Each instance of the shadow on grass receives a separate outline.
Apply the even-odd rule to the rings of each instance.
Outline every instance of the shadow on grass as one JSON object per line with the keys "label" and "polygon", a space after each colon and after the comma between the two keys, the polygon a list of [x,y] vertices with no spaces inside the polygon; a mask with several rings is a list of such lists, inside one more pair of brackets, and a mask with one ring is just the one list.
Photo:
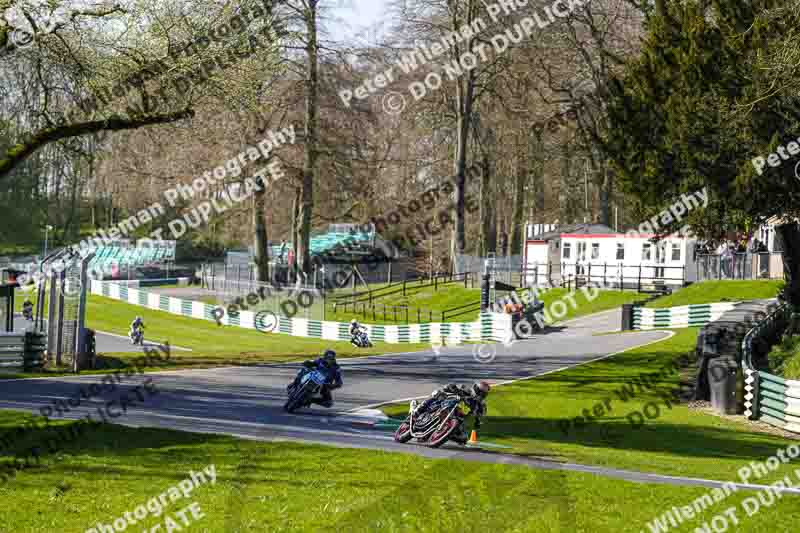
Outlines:
{"label": "shadow on grass", "polygon": [[[50,427],[28,428],[24,434],[9,438],[11,445],[0,452],[0,462],[4,471],[17,460],[15,471],[23,471],[27,473],[68,471],[70,476],[83,473],[99,477],[111,474],[139,478],[141,473],[127,467],[118,469],[109,464],[108,459],[140,458],[137,467],[147,465],[148,476],[177,480],[186,478],[185,472],[163,467],[168,463],[184,462],[199,465],[206,465],[213,447],[231,442],[231,437],[209,434],[199,434],[154,428],[130,428],[118,425],[69,421],[53,421]],[[3,413],[0,422],[4,422],[0,432],[6,435],[20,426],[23,419],[18,413]],[[104,458],[97,467],[85,466],[85,461],[94,457]],[[34,447],[38,447],[38,462],[29,452]],[[73,456],[72,460],[62,461],[68,456]],[[17,421],[8,425],[8,419]],[[127,466],[130,462],[120,461]]]}
{"label": "shadow on grass", "polygon": [[734,459],[738,461],[745,461],[751,459],[762,460],[774,454],[777,448],[776,438],[769,435],[747,433],[728,428],[670,423],[656,419],[635,427],[623,416],[606,416],[599,421],[574,428],[561,426],[553,419],[494,416],[486,419],[481,432],[482,439],[490,439],[526,439],[530,441],[531,453],[539,455],[534,448],[540,445],[544,453],[553,453],[548,444],[564,444],[595,448],[609,448],[611,452],[618,450],[659,453],[696,458]]}

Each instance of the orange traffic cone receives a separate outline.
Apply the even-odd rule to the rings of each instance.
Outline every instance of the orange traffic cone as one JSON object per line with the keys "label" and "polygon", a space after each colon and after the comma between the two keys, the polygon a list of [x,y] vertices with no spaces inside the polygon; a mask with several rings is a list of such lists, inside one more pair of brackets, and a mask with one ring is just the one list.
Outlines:
{"label": "orange traffic cone", "polygon": [[477,438],[477,434],[476,430],[472,430],[471,433],[470,438],[468,443],[471,444],[477,444],[478,442]]}

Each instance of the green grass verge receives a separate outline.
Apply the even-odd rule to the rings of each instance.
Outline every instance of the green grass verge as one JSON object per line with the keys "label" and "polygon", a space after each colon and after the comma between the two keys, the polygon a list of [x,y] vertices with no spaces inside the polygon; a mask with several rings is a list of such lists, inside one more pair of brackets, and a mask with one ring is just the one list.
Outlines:
{"label": "green grass verge", "polygon": [[[330,320],[348,321],[354,318],[367,323],[384,324],[406,324],[404,311],[398,310],[395,316],[392,306],[402,307],[409,306],[409,323],[417,323],[417,309],[420,309],[419,318],[421,322],[442,322],[441,312],[474,303],[475,307],[468,311],[452,312],[445,317],[445,322],[465,322],[474,321],[478,314],[477,306],[480,301],[480,289],[464,288],[463,282],[440,283],[437,290],[432,286],[425,286],[427,279],[419,282],[407,282],[405,294],[401,292],[374,299],[374,313],[368,302],[357,304],[355,312],[351,306],[345,312],[339,308],[334,312],[332,302],[329,302],[326,311],[326,318]],[[341,294],[347,294],[344,289]]]}
{"label": "green grass verge", "polygon": [[694,283],[669,295],[651,301],[645,306],[652,308],[662,308],[698,304],[725,302],[734,302],[748,300],[774,298],[785,284],[782,280],[744,280],[740,281],[734,280],[722,280],[720,281],[706,281]]}
{"label": "green grass verge", "polygon": [[[606,290],[598,291],[596,297],[590,301],[586,295],[590,294],[581,290],[571,292],[567,289],[561,288],[554,288],[541,293],[540,299],[544,304],[550,315],[551,322],[555,323],[620,307],[624,304],[644,299],[646,295],[641,293],[626,291],[616,291]],[[553,307],[553,303],[560,300],[566,304],[567,313],[562,316],[557,315],[563,310],[560,305]],[[575,301],[574,307],[568,298],[564,297],[570,294]]]}
{"label": "green grass verge", "polygon": [[[702,488],[631,483],[593,475],[529,469],[522,466],[495,465],[455,460],[433,460],[410,455],[292,443],[268,443],[164,430],[106,425],[91,429],[54,455],[45,455],[39,465],[23,470],[0,487],[0,495],[7,504],[0,516],[0,531],[27,533],[50,531],[82,533],[100,523],[107,524],[146,503],[194,473],[214,464],[217,482],[201,484],[188,496],[172,502],[168,499],[160,517],[149,515],[126,531],[148,531],[158,523],[165,532],[168,517],[185,530],[229,533],[286,531],[431,532],[482,531],[615,533],[648,529],[646,524],[673,506],[685,506],[708,491]],[[795,500],[785,497],[760,515],[748,519],[740,507],[738,531],[762,532],[768,519],[770,531],[795,531],[800,512]],[[729,497],[686,525],[698,526],[752,493],[740,492]],[[185,526],[176,513],[195,501],[204,515]],[[17,426],[22,420],[21,413],[0,410],[0,430]],[[48,436],[41,432],[28,445]]]}
{"label": "green grass verge", "polygon": [[[742,464],[752,460],[763,460],[790,442],[777,437],[754,432],[743,422],[727,420],[676,404],[668,408],[658,392],[666,394],[678,384],[679,376],[675,373],[657,380],[653,389],[643,391],[633,385],[633,380],[643,373],[655,372],[693,349],[698,328],[681,329],[671,338],[599,361],[545,376],[495,388],[489,399],[489,416],[480,432],[482,438],[513,447],[513,452],[581,463],[674,475],[733,480]],[[592,413],[595,406],[609,399],[610,411],[590,425],[564,431],[558,422],[581,416],[584,409]],[[633,428],[627,417],[630,413],[643,412],[644,406],[651,402],[659,407],[659,415],[638,428]],[[408,405],[394,405],[384,409],[391,416],[404,416]],[[635,396],[624,401],[615,393],[626,384],[635,392]]]}
{"label": "green grass verge", "polygon": [[[170,368],[183,368],[233,364],[251,364],[261,362],[276,362],[293,361],[319,354],[328,348],[334,349],[341,358],[411,351],[429,348],[428,343],[410,344],[375,343],[373,348],[359,349],[347,342],[305,338],[273,333],[267,333],[230,326],[218,326],[215,322],[196,319],[133,305],[97,295],[89,295],[87,310],[87,327],[100,331],[121,335],[127,335],[130,323],[135,316],[141,315],[146,325],[146,340],[161,343],[168,341],[173,345],[191,349],[191,352],[172,350],[170,360],[166,365]],[[128,354],[105,354],[104,363],[114,368],[127,365],[142,354],[132,353]],[[42,374],[5,374],[0,377],[22,377]]]}
{"label": "green grass verge", "polygon": [[[564,288],[553,288],[542,293],[539,298],[551,312],[551,322],[558,322],[620,307],[622,304],[629,303],[646,298],[646,294],[627,291],[599,291],[597,297],[590,301],[586,293],[580,290],[571,292]],[[480,289],[466,289],[455,284],[435,292],[432,288],[424,288],[417,291],[407,291],[407,296],[398,295],[381,299],[381,305],[404,305],[436,310],[433,315],[433,322],[440,321],[436,314],[443,309],[479,302],[480,296]],[[373,321],[371,311],[365,315],[339,312],[335,315],[337,320],[349,320],[354,317],[369,323],[388,324],[405,323],[403,315],[396,323],[390,313],[389,320],[383,320],[381,313],[382,308],[379,304],[377,318]],[[477,317],[477,311],[472,311],[466,314],[447,318],[446,322],[471,321]],[[558,317],[563,308],[559,305],[552,309],[551,304],[560,300],[566,304],[566,313]],[[412,310],[410,318],[412,323],[416,321],[416,314]],[[423,322],[428,322],[428,315],[422,314]],[[569,298],[574,298],[575,306],[570,302]]]}

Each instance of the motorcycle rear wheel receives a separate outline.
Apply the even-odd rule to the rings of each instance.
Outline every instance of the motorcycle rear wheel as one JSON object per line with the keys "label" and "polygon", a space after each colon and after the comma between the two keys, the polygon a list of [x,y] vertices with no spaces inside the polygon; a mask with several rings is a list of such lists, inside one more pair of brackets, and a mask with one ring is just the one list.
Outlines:
{"label": "motorcycle rear wheel", "polygon": [[433,448],[437,448],[443,445],[450,437],[462,422],[456,418],[452,417],[447,420],[442,428],[435,431],[430,436],[427,445]]}

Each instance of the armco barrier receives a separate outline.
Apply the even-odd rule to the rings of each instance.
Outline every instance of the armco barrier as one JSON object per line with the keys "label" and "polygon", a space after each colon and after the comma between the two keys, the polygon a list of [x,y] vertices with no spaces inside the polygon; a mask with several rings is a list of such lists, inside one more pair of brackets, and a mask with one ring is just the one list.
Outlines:
{"label": "armco barrier", "polygon": [[[448,344],[456,344],[467,341],[508,341],[512,334],[511,315],[494,313],[481,313],[477,321],[464,323],[431,323],[404,325],[377,325],[363,324],[372,340],[390,343],[420,343],[444,341]],[[215,320],[213,313],[217,306],[200,302],[167,296],[115,283],[91,280],[91,293],[136,305],[193,318],[211,321]],[[280,317],[274,332],[303,337],[340,341],[350,341],[349,324],[343,322],[321,321],[302,318],[290,318]],[[221,319],[222,324],[256,330],[256,312],[242,311],[232,318],[227,312]]]}
{"label": "armco barrier", "polygon": [[638,306],[633,308],[633,329],[643,330],[661,328],[681,328],[703,326],[720,318],[722,314],[735,308],[736,303],[725,303],[700,304],[666,308],[646,308]]}
{"label": "armco barrier", "polygon": [[753,342],[767,335],[775,336],[778,329],[787,323],[791,312],[791,307],[785,302],[773,312],[747,332],[742,342],[743,365],[745,376],[745,416],[752,420],[759,420],[791,432],[800,433],[800,381],[785,379],[771,374],[767,371],[758,369],[753,360]]}

